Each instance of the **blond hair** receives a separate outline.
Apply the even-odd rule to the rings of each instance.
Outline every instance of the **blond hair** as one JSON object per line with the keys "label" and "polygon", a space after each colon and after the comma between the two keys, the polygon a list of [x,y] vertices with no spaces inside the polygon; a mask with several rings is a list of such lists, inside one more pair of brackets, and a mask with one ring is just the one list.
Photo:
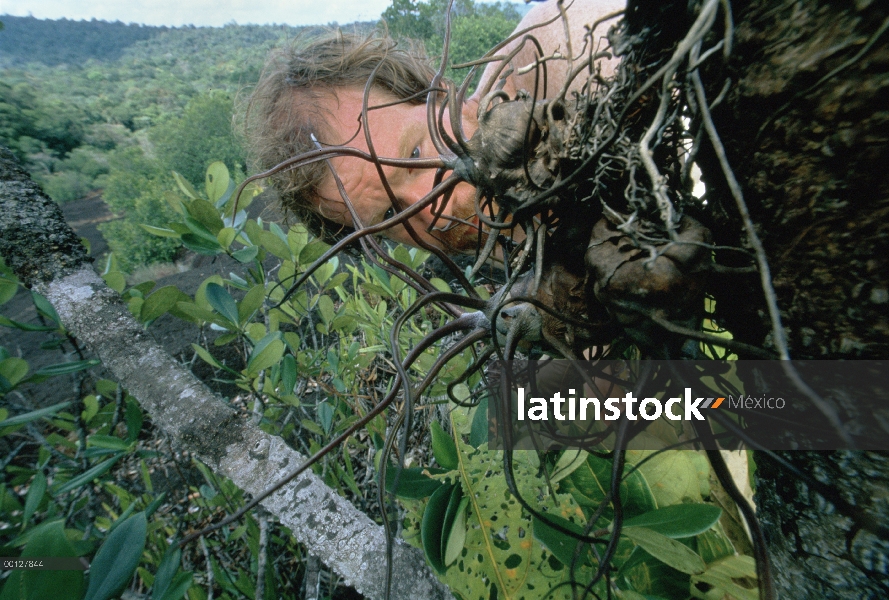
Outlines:
{"label": "blond hair", "polygon": [[[312,134],[319,139],[331,139],[331,132],[327,123],[331,116],[319,100],[334,98],[337,88],[364,87],[375,70],[374,87],[415,105],[426,101],[422,92],[428,88],[435,72],[421,47],[394,42],[384,30],[365,36],[336,31],[319,36],[298,38],[289,44],[270,53],[258,83],[249,98],[244,124],[250,152],[257,169],[266,170],[291,157],[315,149]],[[329,175],[324,161],[285,171],[272,178],[272,183],[279,193],[283,207],[298,217],[315,233],[328,235],[343,227],[329,221],[312,210],[320,186]]]}

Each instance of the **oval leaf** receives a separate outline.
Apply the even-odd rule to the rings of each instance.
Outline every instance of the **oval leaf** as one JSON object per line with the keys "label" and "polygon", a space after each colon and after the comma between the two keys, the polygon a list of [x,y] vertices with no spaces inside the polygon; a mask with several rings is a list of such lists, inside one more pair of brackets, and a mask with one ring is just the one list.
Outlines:
{"label": "oval leaf", "polygon": [[458,466],[457,448],[451,436],[446,433],[438,422],[433,422],[431,426],[431,431],[433,455],[440,466],[445,469],[450,470],[456,469]]}
{"label": "oval leaf", "polygon": [[151,294],[143,303],[140,312],[140,320],[144,322],[152,321],[167,312],[175,306],[177,302],[190,299],[175,286],[170,285],[162,287]]}
{"label": "oval leaf", "polygon": [[[455,485],[450,497],[442,528],[441,552],[444,566],[447,567],[456,557],[455,553],[450,561],[448,559],[448,548],[454,528],[456,522],[461,515],[460,511],[465,508],[466,504],[462,501],[469,499],[463,497],[463,491],[461,485]],[[462,550],[463,542],[461,541],[458,548],[452,551],[458,553]],[[462,535],[465,541],[465,522]],[[455,546],[458,540],[454,540]]]}
{"label": "oval leaf", "polygon": [[654,557],[671,567],[681,572],[693,575],[702,573],[706,570],[706,565],[699,555],[686,546],[653,530],[641,527],[625,527],[621,532],[623,536],[629,539],[645,550]]}
{"label": "oval leaf", "polygon": [[721,515],[721,509],[715,506],[704,504],[680,504],[659,509],[625,520],[624,527],[645,527],[670,538],[681,538],[695,536],[711,528],[718,520]]}
{"label": "oval leaf", "polygon": [[[398,488],[395,492],[396,496],[409,499],[419,499],[428,497],[438,490],[443,484],[439,481],[428,476],[424,472],[435,474],[445,472],[441,469],[431,468],[427,469],[414,467],[402,469],[399,479]],[[391,465],[386,471],[386,490],[392,494],[397,468]]]}
{"label": "oval leaf", "polygon": [[108,536],[99,549],[91,564],[89,586],[84,600],[107,600],[118,594],[127,584],[138,566],[147,539],[147,522],[144,511],[132,516],[115,528]]}
{"label": "oval leaf", "polygon": [[255,346],[248,361],[246,369],[249,373],[256,374],[280,361],[283,356],[285,348],[285,344],[280,338],[280,333],[274,332],[268,334],[261,340]]}
{"label": "oval leaf", "polygon": [[450,484],[441,486],[431,497],[424,512],[421,524],[421,538],[425,554],[431,566],[439,573],[444,573],[446,567],[443,562],[442,549],[442,528],[448,505],[454,486]]}
{"label": "oval leaf", "polygon": [[206,171],[205,184],[207,195],[210,201],[215,204],[218,200],[224,196],[228,188],[230,181],[229,171],[223,162],[217,161],[210,164]]}
{"label": "oval leaf", "polygon": [[239,316],[236,302],[225,288],[217,283],[211,282],[206,286],[206,298],[212,307],[227,320],[236,325],[239,323]]}

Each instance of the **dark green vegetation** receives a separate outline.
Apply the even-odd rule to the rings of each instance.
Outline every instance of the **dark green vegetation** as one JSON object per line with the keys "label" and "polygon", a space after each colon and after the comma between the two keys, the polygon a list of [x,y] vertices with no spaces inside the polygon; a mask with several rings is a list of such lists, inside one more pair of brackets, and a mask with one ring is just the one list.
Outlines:
{"label": "dark green vegetation", "polygon": [[141,40],[147,40],[171,29],[167,27],[155,27],[130,23],[98,21],[94,19],[88,22],[63,19],[51,20],[3,15],[2,19],[5,29],[0,47],[0,62],[4,67],[23,66],[35,60],[47,65],[76,64],[92,59],[109,61],[119,59],[126,48]]}
{"label": "dark green vegetation", "polygon": [[[57,203],[71,202],[99,189],[110,208],[125,218],[105,225],[104,233],[124,269],[131,270],[139,265],[172,260],[177,247],[167,240],[148,236],[139,224],[165,226],[172,215],[164,196],[177,189],[170,172],[176,171],[195,186],[202,186],[205,169],[214,161],[223,161],[238,181],[243,177],[247,159],[233,124],[236,102],[258,78],[268,49],[312,28],[281,26],[229,25],[222,28],[157,28],[92,21],[46,21],[30,18],[3,17],[5,28],[0,35],[0,143],[9,146],[31,174]],[[470,0],[461,0],[455,6],[453,64],[476,58],[511,32],[520,17],[515,8],[505,3],[476,5]],[[433,57],[442,51],[445,1],[433,0],[428,3],[397,0],[384,15],[394,35],[422,40]],[[372,30],[374,23],[358,23],[344,27]]]}

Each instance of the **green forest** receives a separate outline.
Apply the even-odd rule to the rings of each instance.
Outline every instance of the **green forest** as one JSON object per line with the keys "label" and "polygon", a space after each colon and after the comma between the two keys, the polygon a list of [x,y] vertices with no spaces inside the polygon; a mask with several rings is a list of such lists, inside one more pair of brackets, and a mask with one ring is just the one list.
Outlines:
{"label": "green forest", "polygon": [[[237,124],[238,107],[257,80],[268,50],[299,35],[310,35],[326,28],[229,24],[221,28],[187,26],[174,28],[94,21],[41,20],[30,17],[1,16],[0,41],[0,143],[10,148],[51,198],[60,203],[72,202],[98,190],[111,210],[124,218],[104,225],[104,236],[126,272],[142,265],[172,260],[179,244],[148,234],[139,224],[165,226],[174,216],[165,196],[177,189],[173,170],[195,186],[202,186],[207,166],[216,161],[224,162],[238,182],[250,171]],[[462,0],[455,4],[452,65],[476,58],[511,32],[521,15],[511,3],[478,4]],[[380,23],[358,22],[341,26],[345,29],[370,32],[377,27],[387,27],[394,36],[422,41],[431,57],[441,52],[446,1],[432,0],[428,3],[395,0]]]}

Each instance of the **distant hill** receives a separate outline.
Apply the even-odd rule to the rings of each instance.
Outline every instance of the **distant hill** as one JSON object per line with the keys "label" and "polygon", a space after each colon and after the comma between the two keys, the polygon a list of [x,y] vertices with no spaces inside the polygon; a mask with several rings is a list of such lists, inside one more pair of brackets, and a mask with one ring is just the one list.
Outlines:
{"label": "distant hill", "polygon": [[124,50],[137,42],[150,39],[170,29],[164,26],[159,27],[94,20],[78,21],[65,19],[51,20],[3,15],[0,18],[5,27],[0,32],[0,67],[14,67],[36,62],[51,66],[62,64],[79,64],[88,60],[111,61],[119,59]]}

